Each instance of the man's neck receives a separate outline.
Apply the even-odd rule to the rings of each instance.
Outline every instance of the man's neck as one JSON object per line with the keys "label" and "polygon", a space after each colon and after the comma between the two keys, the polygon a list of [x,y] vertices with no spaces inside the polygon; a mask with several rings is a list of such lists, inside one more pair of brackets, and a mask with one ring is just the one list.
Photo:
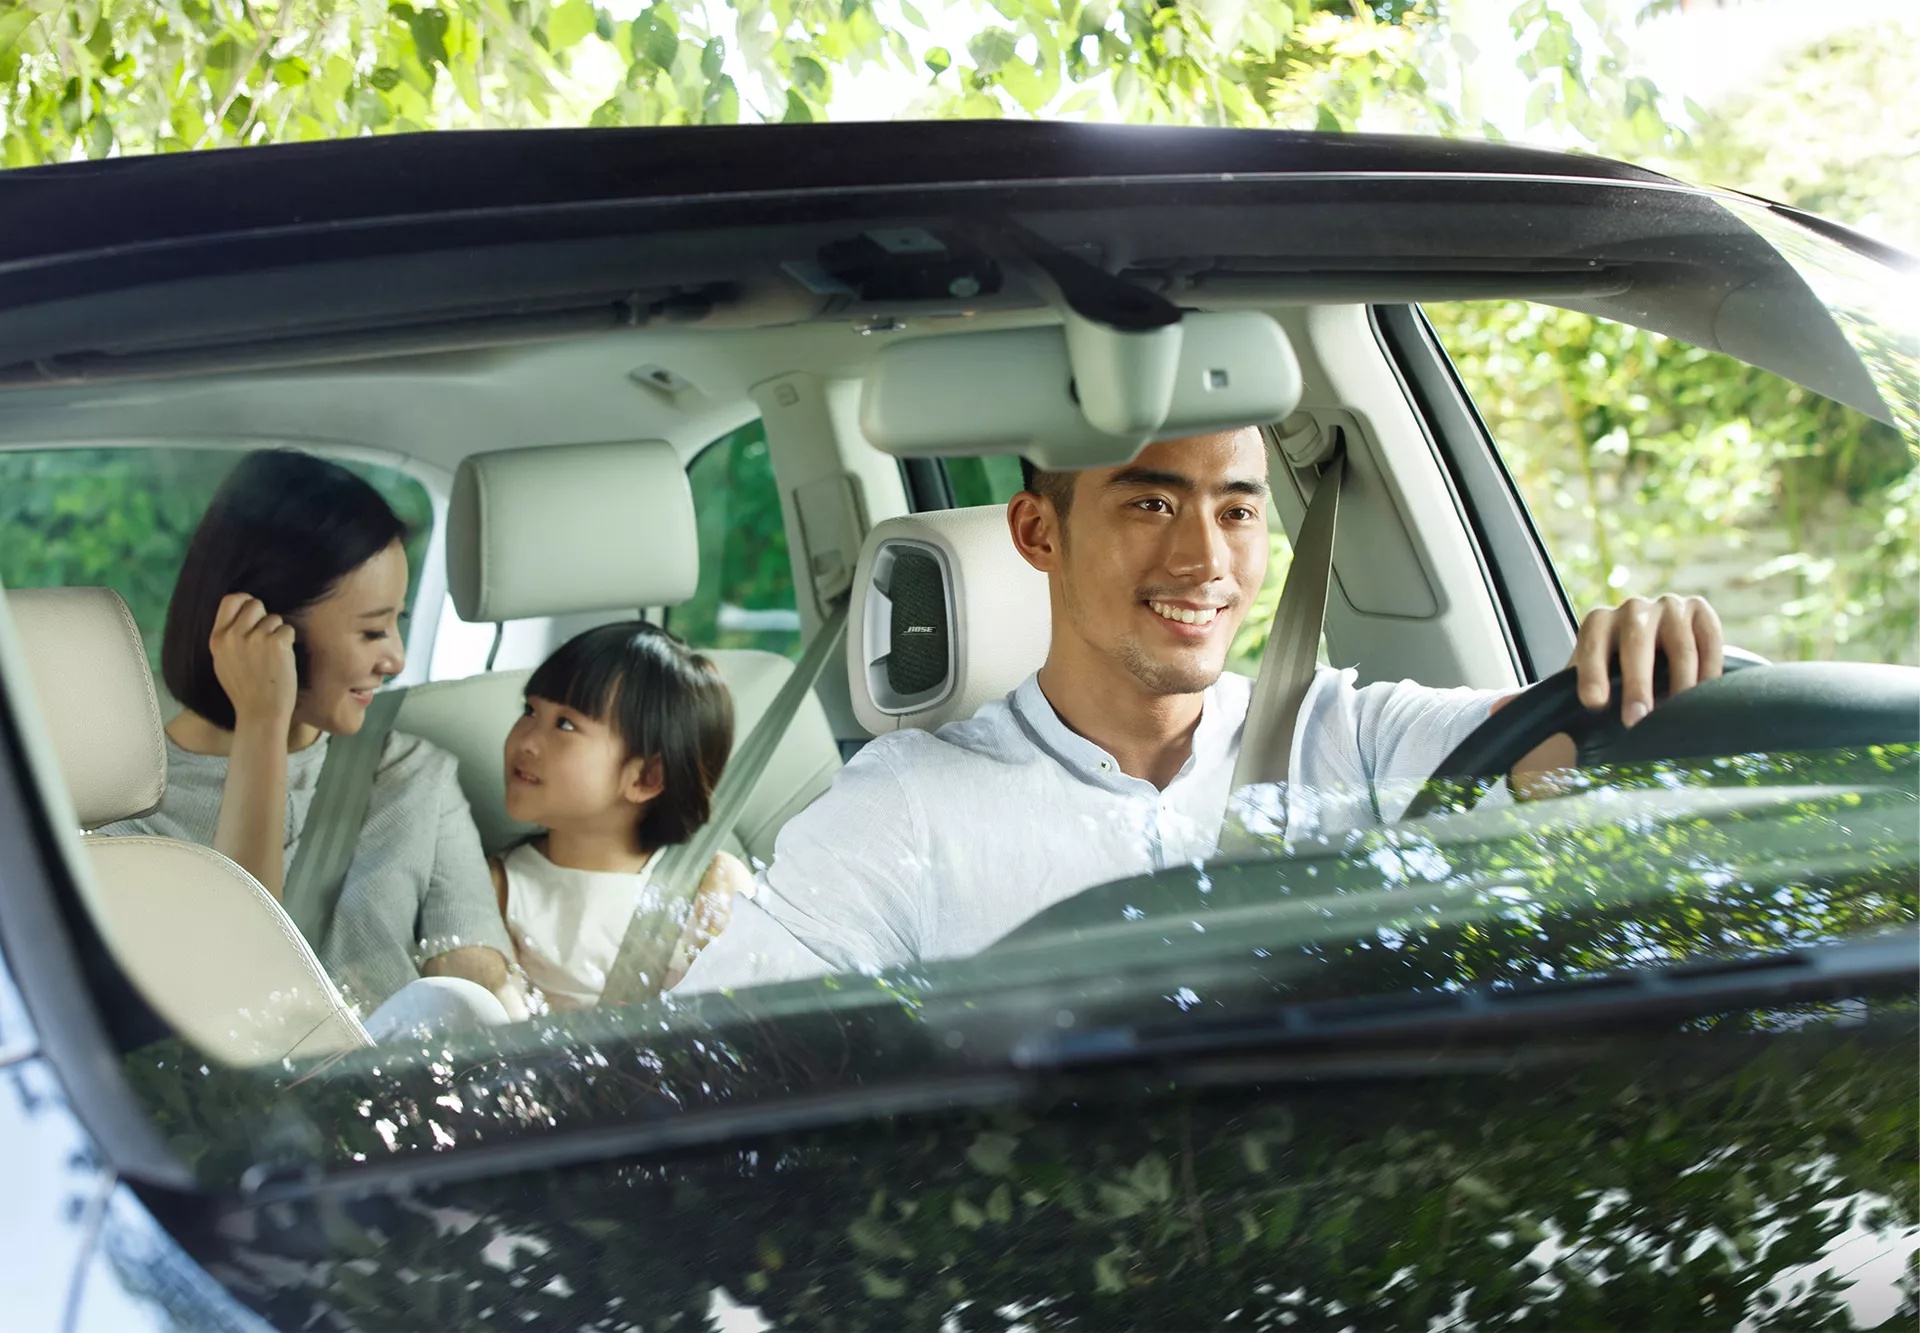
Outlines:
{"label": "man's neck", "polygon": [[1193,736],[1202,714],[1204,694],[1161,694],[1149,690],[1117,663],[1067,663],[1051,652],[1036,679],[1050,706],[1066,727],[1111,754],[1123,772],[1165,789],[1191,756]]}

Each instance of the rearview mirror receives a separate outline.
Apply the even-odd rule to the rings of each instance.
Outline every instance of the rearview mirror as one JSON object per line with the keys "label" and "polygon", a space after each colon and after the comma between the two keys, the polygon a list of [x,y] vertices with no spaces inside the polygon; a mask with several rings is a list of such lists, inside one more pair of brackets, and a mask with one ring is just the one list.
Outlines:
{"label": "rearview mirror", "polygon": [[890,346],[879,355],[864,381],[860,407],[861,430],[875,447],[897,456],[1019,454],[1054,471],[1127,463],[1149,442],[1277,421],[1295,412],[1301,395],[1300,369],[1286,333],[1263,312],[1187,312],[1177,324],[1144,332],[1122,332],[1068,317],[1071,328],[1059,326],[924,337]]}

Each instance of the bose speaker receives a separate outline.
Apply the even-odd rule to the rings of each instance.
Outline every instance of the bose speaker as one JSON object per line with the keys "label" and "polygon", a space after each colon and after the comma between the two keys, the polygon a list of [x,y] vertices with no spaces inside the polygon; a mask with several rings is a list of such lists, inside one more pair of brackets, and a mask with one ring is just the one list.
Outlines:
{"label": "bose speaker", "polygon": [[888,713],[909,712],[938,704],[952,691],[955,667],[952,634],[955,615],[951,576],[944,553],[930,544],[898,538],[881,546],[874,555],[861,628],[869,693],[877,707]]}

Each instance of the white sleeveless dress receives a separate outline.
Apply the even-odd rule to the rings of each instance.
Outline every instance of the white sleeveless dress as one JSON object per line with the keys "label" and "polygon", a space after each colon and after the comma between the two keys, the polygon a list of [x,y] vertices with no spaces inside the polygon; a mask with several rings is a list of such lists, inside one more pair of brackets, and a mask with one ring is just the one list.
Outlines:
{"label": "white sleeveless dress", "polygon": [[506,923],[522,970],[553,1011],[589,1008],[597,1004],[627,927],[636,912],[652,906],[651,874],[657,856],[636,873],[586,871],[556,866],[531,843],[511,850],[502,862],[507,882]]}

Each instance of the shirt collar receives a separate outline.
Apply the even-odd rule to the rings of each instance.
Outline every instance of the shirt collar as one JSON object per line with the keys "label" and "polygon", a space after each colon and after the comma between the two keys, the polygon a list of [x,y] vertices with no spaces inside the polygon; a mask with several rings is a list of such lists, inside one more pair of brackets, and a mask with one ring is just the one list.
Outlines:
{"label": "shirt collar", "polygon": [[[1037,673],[1027,677],[1014,691],[1011,701],[1013,712],[1039,745],[1072,773],[1090,783],[1119,791],[1145,781],[1125,774],[1108,751],[1070,729],[1059,717],[1037,682]],[[1226,706],[1218,681],[1203,693],[1201,717],[1194,734],[1191,753],[1170,786],[1183,781],[1200,766],[1209,765],[1224,755],[1237,740],[1242,719]]]}

